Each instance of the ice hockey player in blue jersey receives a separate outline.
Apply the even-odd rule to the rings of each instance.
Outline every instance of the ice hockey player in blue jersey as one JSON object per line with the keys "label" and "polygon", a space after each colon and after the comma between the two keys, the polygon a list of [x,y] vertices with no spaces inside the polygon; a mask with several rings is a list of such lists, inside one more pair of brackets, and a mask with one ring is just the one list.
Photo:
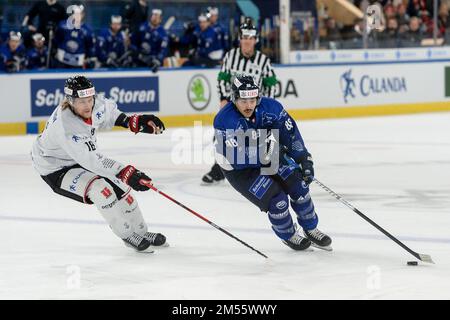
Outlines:
{"label": "ice hockey player in blue jersey", "polygon": [[158,9],[153,9],[150,21],[143,23],[140,27],[138,32],[132,35],[132,42],[136,47],[139,52],[137,59],[138,65],[143,66],[150,67],[154,73],[156,72],[159,66],[163,64],[164,59],[168,53],[168,44],[169,40],[166,30],[161,26],[162,18],[162,10]]}
{"label": "ice hockey player in blue jersey", "polygon": [[55,43],[57,50],[55,58],[55,67],[60,68],[93,68],[95,65],[96,56],[95,39],[92,29],[83,22],[85,13],[83,6],[72,6],[73,10],[73,14],[66,20],[61,21],[55,33]]}
{"label": "ice hockey player in blue jersey", "polygon": [[221,47],[224,53],[228,51],[229,49],[229,37],[223,26],[218,22],[219,16],[219,9],[216,7],[208,7],[208,12],[207,16],[210,23],[212,29],[214,30],[218,37],[218,39],[221,45]]}
{"label": "ice hockey player in blue jersey", "polygon": [[[312,158],[306,147],[296,124],[279,102],[272,98],[261,97],[260,89],[251,76],[237,75],[232,84],[231,100],[216,116],[214,120],[214,126],[216,138],[216,159],[230,185],[262,211],[267,213],[274,232],[286,245],[295,250],[306,250],[310,245],[326,250],[331,250],[331,238],[317,228],[318,218],[309,190],[309,185],[314,179],[314,171]],[[289,204],[296,214],[298,224],[303,228],[303,237],[300,232],[300,228],[294,223],[289,210]]]}
{"label": "ice hockey player in blue jersey", "polygon": [[0,46],[0,72],[4,72],[13,73],[21,71],[25,69],[27,65],[26,53],[26,49],[22,43],[22,36],[20,32],[11,31],[7,41],[4,45]]}
{"label": "ice hockey player in blue jersey", "polygon": [[37,33],[32,36],[33,42],[33,47],[28,50],[27,53],[28,65],[28,69],[37,69],[41,70],[46,68],[47,66],[48,50],[46,45],[45,47],[45,37],[41,33]]}
{"label": "ice hockey player in blue jersey", "polygon": [[198,43],[197,45],[198,55],[203,58],[208,58],[212,60],[220,61],[222,59],[224,51],[223,50],[221,41],[218,34],[214,30],[211,26],[207,15],[201,14],[199,18],[200,33],[198,35]]}
{"label": "ice hockey player in blue jersey", "polygon": [[201,13],[198,18],[198,24],[195,28],[193,34],[194,38],[192,38],[196,40],[196,49],[195,54],[183,66],[192,66],[213,67],[220,64],[222,58],[224,53],[221,42],[218,35],[211,26],[207,14]]}
{"label": "ice hockey player in blue jersey", "polygon": [[127,58],[131,58],[131,56],[127,57],[125,54],[126,50],[126,42],[127,40],[125,34],[121,31],[122,25],[122,16],[113,15],[111,18],[111,22],[109,27],[101,30],[97,38],[97,56],[101,64],[106,67],[113,68],[121,67],[125,65]]}

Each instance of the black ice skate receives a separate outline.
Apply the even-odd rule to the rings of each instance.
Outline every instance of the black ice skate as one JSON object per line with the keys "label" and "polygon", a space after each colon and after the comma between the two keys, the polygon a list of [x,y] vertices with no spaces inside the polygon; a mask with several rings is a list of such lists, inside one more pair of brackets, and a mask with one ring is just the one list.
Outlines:
{"label": "black ice skate", "polygon": [[300,251],[305,250],[309,248],[311,244],[311,241],[305,238],[300,235],[298,229],[291,238],[287,240],[283,240],[282,242],[294,250]]}
{"label": "black ice skate", "polygon": [[148,240],[152,246],[166,247],[170,245],[166,242],[166,237],[160,233],[145,232],[147,233],[144,234],[144,238]]}
{"label": "black ice skate", "polygon": [[217,163],[212,166],[211,171],[206,174],[202,177],[203,184],[205,185],[209,185],[220,182],[220,181],[225,179],[224,175],[220,168],[220,167]]}
{"label": "black ice skate", "polygon": [[308,230],[304,230],[304,234],[312,243],[314,247],[328,251],[332,251],[332,247],[330,246],[332,242],[331,238],[327,235],[320,231],[319,229],[315,228],[316,229]]}
{"label": "black ice skate", "polygon": [[124,241],[126,245],[133,248],[138,251],[144,251],[150,247],[151,243],[151,242],[145,238],[136,233],[133,233],[132,235],[125,239],[121,239]]}

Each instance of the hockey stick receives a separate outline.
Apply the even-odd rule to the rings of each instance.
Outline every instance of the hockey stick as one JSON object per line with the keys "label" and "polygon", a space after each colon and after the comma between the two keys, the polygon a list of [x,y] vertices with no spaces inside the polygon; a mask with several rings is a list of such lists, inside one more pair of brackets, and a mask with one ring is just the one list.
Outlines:
{"label": "hockey stick", "polygon": [[408,252],[418,259],[424,262],[430,263],[434,263],[430,255],[418,253],[412,250],[392,235],[380,226],[365,215],[359,210],[353,206],[341,196],[335,192],[315,178],[314,177],[314,181],[321,187],[330,194],[349,208],[351,209],[357,214],[392,240]]}
{"label": "hockey stick", "polygon": [[193,210],[184,205],[163,192],[158,189],[152,185],[150,181],[145,180],[141,179],[140,182],[141,184],[146,186],[170,200],[188,211],[209,224],[220,231],[224,233],[230,237],[236,240],[247,247],[256,252],[260,255],[266,258],[268,258],[266,255],[254,248],[249,245],[232,234],[204,217]]}
{"label": "hockey stick", "polygon": [[48,46],[47,51],[48,49],[47,55],[46,68],[49,69],[50,65],[51,54],[53,43],[52,45],[53,39],[53,29],[52,27],[49,31],[49,37]]}
{"label": "hockey stick", "polygon": [[[421,261],[434,264],[434,263],[430,255],[418,253],[412,250],[380,226],[372,220],[365,215],[359,210],[353,206],[341,196],[335,192],[315,178],[314,177],[314,181],[321,187],[330,194],[349,208],[368,222],[408,252]],[[284,157],[289,164],[299,168],[299,165],[291,158],[285,154]]]}
{"label": "hockey stick", "polygon": [[164,25],[163,29],[164,28],[167,32],[171,27],[174,22],[175,22],[175,18],[176,17],[172,16],[171,17],[170,16]]}

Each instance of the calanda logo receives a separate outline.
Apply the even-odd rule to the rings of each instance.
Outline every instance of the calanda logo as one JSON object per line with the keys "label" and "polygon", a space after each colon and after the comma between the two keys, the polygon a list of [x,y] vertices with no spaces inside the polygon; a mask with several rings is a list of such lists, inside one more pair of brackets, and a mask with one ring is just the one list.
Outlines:
{"label": "calanda logo", "polygon": [[352,75],[353,70],[349,69],[341,75],[339,82],[340,82],[340,88],[343,95],[344,102],[348,103],[350,99],[355,98],[358,96],[365,97],[382,94],[395,94],[405,92],[407,92],[407,83],[405,77],[398,76],[384,77],[375,77],[367,74],[357,77],[353,74]]}
{"label": "calanda logo", "polygon": [[196,110],[200,111],[205,109],[209,104],[211,97],[211,88],[208,80],[205,76],[201,75],[194,75],[190,81],[188,85],[188,91],[187,89],[188,98],[190,105]]}

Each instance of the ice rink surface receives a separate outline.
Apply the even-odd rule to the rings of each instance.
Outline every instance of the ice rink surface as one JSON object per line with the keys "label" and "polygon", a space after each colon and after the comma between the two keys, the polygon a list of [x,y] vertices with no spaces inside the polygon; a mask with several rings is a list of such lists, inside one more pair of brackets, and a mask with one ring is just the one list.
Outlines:
{"label": "ice rink surface", "polygon": [[[135,194],[151,230],[165,233],[171,246],[151,254],[136,253],[125,246],[110,230],[94,207],[81,204],[54,194],[32,168],[29,153],[34,136],[0,137],[0,200],[0,298],[53,299],[401,299],[450,299],[450,113],[300,122],[299,128],[314,159],[317,178],[343,196],[352,204],[419,253],[431,254],[436,265],[420,264],[414,268],[405,264],[413,257],[319,187],[313,184],[311,192],[319,217],[319,227],[333,238],[333,251],[295,252],[282,244],[271,230],[267,216],[243,198],[226,183],[212,186],[200,186],[201,177],[210,167],[192,155],[192,163],[179,164],[176,155],[188,155],[190,140],[180,141],[180,137],[196,136],[193,129],[169,129],[162,136],[137,135],[127,132],[100,133],[98,143],[103,153],[125,164],[131,163],[148,174],[159,188],[269,256],[268,261],[153,191]],[[211,130],[195,140],[195,145],[211,150]]]}

